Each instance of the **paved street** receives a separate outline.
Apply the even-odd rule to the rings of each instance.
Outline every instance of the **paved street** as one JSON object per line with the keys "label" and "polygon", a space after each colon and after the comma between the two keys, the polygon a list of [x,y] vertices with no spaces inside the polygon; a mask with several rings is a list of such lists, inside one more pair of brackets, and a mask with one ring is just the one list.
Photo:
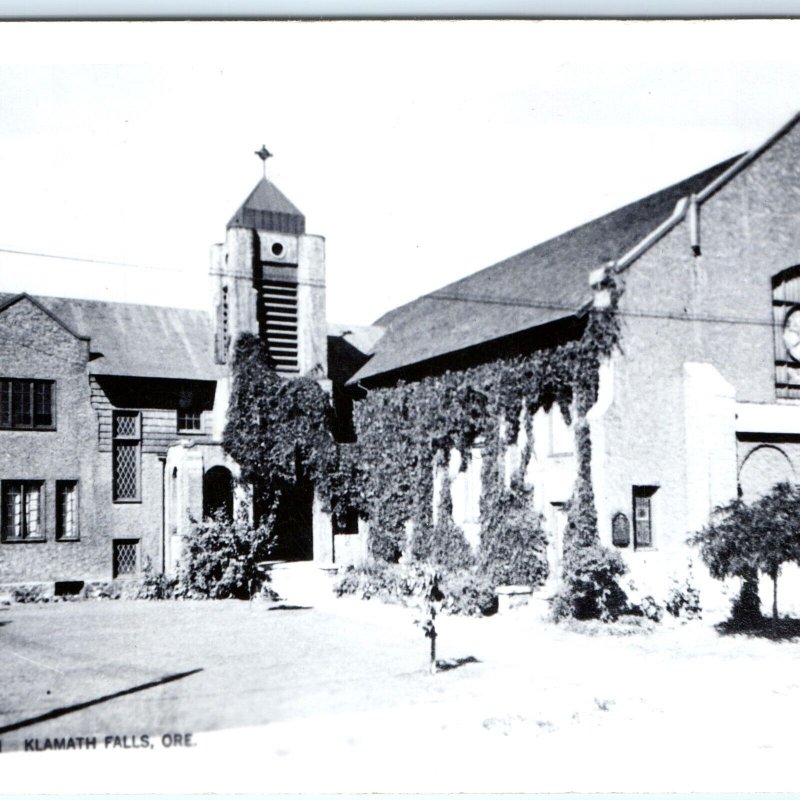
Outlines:
{"label": "paved street", "polygon": [[[427,646],[409,610],[347,599],[320,609],[272,609],[268,603],[93,602],[0,608],[0,643],[6,676],[0,702],[5,791],[109,791],[433,791],[790,790],[797,787],[794,765],[796,721],[800,716],[797,642],[720,635],[705,621],[627,636],[589,636],[538,622],[524,610],[491,619],[441,619],[440,656],[453,667],[431,677],[425,673]],[[145,736],[157,743],[151,755],[117,750],[93,753],[8,753],[28,740],[70,736],[105,736]],[[159,744],[162,733],[193,733],[193,749],[167,752]],[[53,764],[52,769],[32,770],[34,764]]]}

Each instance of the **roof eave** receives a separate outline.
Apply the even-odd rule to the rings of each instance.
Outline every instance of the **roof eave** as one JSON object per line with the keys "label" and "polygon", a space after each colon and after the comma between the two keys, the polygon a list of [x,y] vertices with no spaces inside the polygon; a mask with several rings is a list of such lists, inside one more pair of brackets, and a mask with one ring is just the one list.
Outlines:
{"label": "roof eave", "polygon": [[433,365],[445,358],[456,358],[472,352],[476,352],[480,349],[499,345],[522,336],[531,335],[551,329],[557,328],[570,320],[577,322],[582,321],[592,306],[592,302],[588,301],[574,311],[566,312],[562,315],[551,319],[538,325],[511,332],[495,338],[474,343],[458,350],[445,352],[387,369],[374,372],[369,371],[369,361],[346,382],[346,386],[355,386],[364,382],[372,383],[400,379],[404,373]]}

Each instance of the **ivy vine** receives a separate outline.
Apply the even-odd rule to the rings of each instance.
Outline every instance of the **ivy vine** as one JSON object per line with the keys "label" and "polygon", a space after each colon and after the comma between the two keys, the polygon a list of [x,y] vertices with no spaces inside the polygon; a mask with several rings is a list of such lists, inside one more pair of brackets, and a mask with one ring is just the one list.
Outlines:
{"label": "ivy vine", "polygon": [[[422,558],[456,538],[454,532],[433,526],[433,487],[436,468],[446,466],[451,450],[460,451],[464,469],[476,444],[482,448],[481,545],[478,561],[489,571],[490,553],[508,559],[509,543],[499,545],[497,539],[509,526],[509,514],[530,514],[530,490],[523,481],[533,444],[532,419],[537,410],[557,407],[570,424],[574,413],[578,472],[565,541],[565,550],[599,542],[591,487],[589,435],[585,415],[597,399],[600,363],[619,343],[619,329],[616,308],[620,292],[609,277],[610,308],[589,310],[580,337],[522,355],[505,357],[458,371],[429,376],[417,381],[372,390],[354,406],[355,443],[335,444],[330,398],[313,378],[284,379],[271,370],[265,347],[256,336],[243,335],[237,343],[234,354],[232,395],[223,447],[241,466],[243,479],[254,485],[266,504],[275,503],[286,486],[299,480],[311,480],[336,517],[353,507],[370,523],[369,550],[374,558],[394,563],[407,551]],[[510,488],[503,479],[504,450],[518,441],[521,421],[526,425],[526,444]],[[542,547],[538,538],[528,545],[538,552]],[[408,527],[414,534],[408,542]]]}

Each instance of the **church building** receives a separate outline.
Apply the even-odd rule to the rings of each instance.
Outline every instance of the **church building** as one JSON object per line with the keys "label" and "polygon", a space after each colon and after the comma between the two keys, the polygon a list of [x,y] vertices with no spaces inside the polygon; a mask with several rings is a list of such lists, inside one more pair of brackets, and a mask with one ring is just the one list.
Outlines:
{"label": "church building", "polygon": [[[601,542],[622,554],[634,583],[659,600],[665,598],[672,578],[685,579],[690,557],[701,582],[704,570],[686,538],[706,524],[714,507],[738,497],[753,500],[781,481],[796,481],[800,475],[800,118],[798,114],[759,147],[592,221],[387,313],[375,323],[386,330],[371,359],[354,375],[353,384],[369,389],[459,369],[580,337],[589,309],[609,306],[608,278],[622,291],[615,311],[620,325],[620,344],[601,364],[598,400],[587,415],[591,441],[591,474]],[[550,537],[550,573],[558,575],[565,508],[575,485],[577,466],[573,431],[556,408],[538,411],[533,421],[533,454],[524,474]],[[448,466],[454,519],[474,545],[479,535],[480,449],[475,448],[465,470],[455,451]],[[788,568],[784,587],[800,590],[800,572]],[[524,442],[507,455],[512,463]]]}
{"label": "church building", "polygon": [[[0,295],[0,487],[1,499],[0,584],[47,581],[62,586],[138,573],[149,563],[155,571],[173,571],[187,527],[219,507],[231,510],[237,502],[237,467],[220,446],[230,391],[232,346],[242,331],[263,336],[276,370],[285,377],[312,375],[339,401],[349,402],[361,393],[534,350],[581,335],[590,309],[609,307],[608,278],[619,288],[620,345],[600,365],[598,399],[587,415],[591,436],[591,472],[601,541],[622,553],[634,581],[662,599],[672,578],[683,578],[692,551],[685,540],[704,525],[714,507],[738,496],[753,500],[781,480],[796,481],[800,467],[800,114],[756,148],[393,310],[368,328],[329,326],[326,320],[324,239],[306,232],[304,215],[270,182],[263,178],[228,222],[225,241],[212,249],[208,312],[63,298]],[[525,475],[550,538],[551,573],[558,574],[566,504],[575,484],[578,463],[572,427],[555,408],[538,411],[533,421],[534,447]],[[364,559],[369,525],[362,519],[337,530],[313,491],[288,500],[282,535],[295,537],[291,556],[326,564]],[[454,452],[448,466],[454,519],[474,546],[478,543],[481,451],[477,444],[465,469]]]}

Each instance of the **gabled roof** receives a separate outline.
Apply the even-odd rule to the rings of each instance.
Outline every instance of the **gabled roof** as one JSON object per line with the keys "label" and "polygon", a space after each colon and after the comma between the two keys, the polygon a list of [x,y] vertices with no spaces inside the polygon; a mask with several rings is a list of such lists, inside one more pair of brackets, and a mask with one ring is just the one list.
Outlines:
{"label": "gabled roof", "polygon": [[49,317],[70,335],[81,340],[88,341],[89,337],[78,333],[61,318],[46,307],[36,298],[24,292],[16,295],[0,295],[5,299],[0,300],[0,313],[19,302],[24,300],[31,303]]}
{"label": "gabled roof", "polygon": [[699,192],[737,162],[736,156],[680,182],[576,228],[395,309],[378,319],[375,325],[387,328],[372,357],[356,374],[350,382],[365,380],[410,366],[573,316],[591,300],[589,272],[625,254],[671,214],[680,199]]}
{"label": "gabled roof", "polygon": [[[206,380],[213,380],[224,375],[224,367],[214,363],[213,333],[209,315],[203,311],[122,303],[42,296],[29,298],[77,336],[90,339],[90,358],[88,369],[91,374]],[[0,309],[16,296],[0,295]]]}
{"label": "gabled roof", "polygon": [[301,211],[266,178],[262,178],[230,220],[227,227],[238,227],[296,234],[303,234],[305,230],[305,218]]}

